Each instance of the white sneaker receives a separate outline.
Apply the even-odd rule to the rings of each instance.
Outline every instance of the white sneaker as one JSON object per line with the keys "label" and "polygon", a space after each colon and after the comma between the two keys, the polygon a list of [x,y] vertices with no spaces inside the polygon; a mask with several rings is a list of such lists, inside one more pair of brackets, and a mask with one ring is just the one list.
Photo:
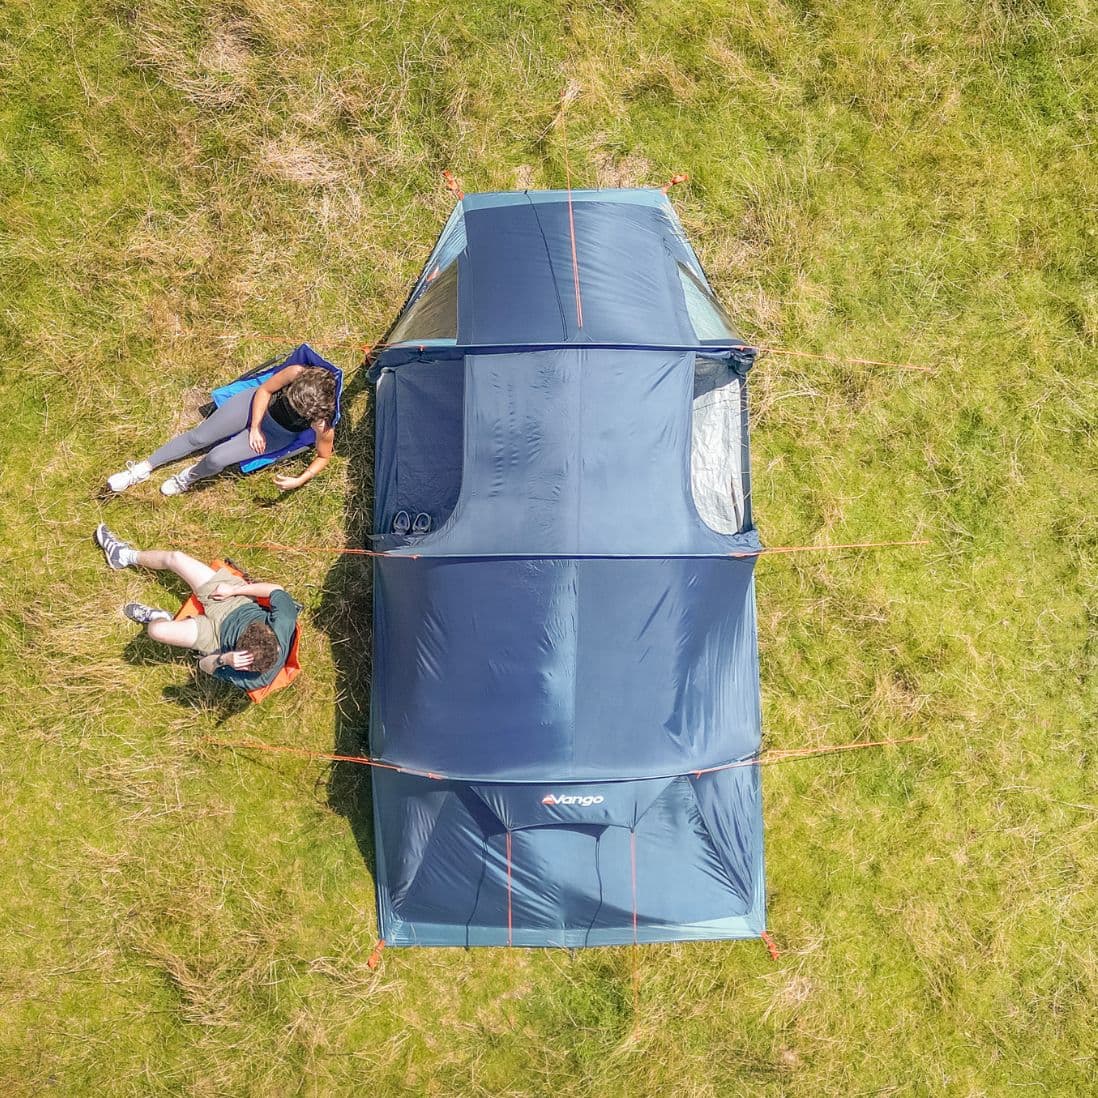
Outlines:
{"label": "white sneaker", "polygon": [[109,476],[107,482],[110,491],[120,493],[132,486],[148,479],[151,473],[151,467],[147,461],[133,462],[127,462],[127,469]]}
{"label": "white sneaker", "polygon": [[197,463],[168,478],[161,486],[160,490],[163,495],[170,496],[183,493],[189,490],[195,482],[193,475],[194,470],[197,466]]}

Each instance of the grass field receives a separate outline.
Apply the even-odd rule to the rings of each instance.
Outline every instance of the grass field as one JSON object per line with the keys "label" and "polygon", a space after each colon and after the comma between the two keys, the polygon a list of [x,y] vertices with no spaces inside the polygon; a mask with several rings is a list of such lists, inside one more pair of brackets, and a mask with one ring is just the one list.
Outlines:
{"label": "grass field", "polygon": [[[1086,610],[1095,564],[1095,22],[1085,2],[714,0],[341,4],[323,0],[26,0],[0,8],[0,197],[2,205],[0,436],[0,1075],[6,1094],[845,1095],[1080,1095],[1098,1092],[1095,690]],[[249,737],[321,750],[360,745],[369,675],[367,567],[352,558],[237,551],[255,575],[282,580],[305,605],[302,681],[249,711],[140,638],[118,612],[128,597],[169,604],[177,594],[146,574],[107,572],[88,535],[101,519],[141,545],[185,545],[203,538],[339,546],[360,537],[370,503],[369,387],[357,376],[332,469],[302,492],[283,499],[264,474],[165,501],[152,481],[118,499],[100,497],[103,477],[186,422],[196,395],[271,353],[261,336],[369,341],[385,332],[452,204],[438,173],[451,167],[468,190],[564,185],[560,96],[576,89],[566,122],[574,185],[658,185],[680,169],[692,177],[673,197],[722,297],[746,336],[770,345],[934,365],[933,375],[769,356],[752,373],[754,515],[769,545],[928,537],[928,549],[774,557],[758,565],[765,745],[781,749],[925,733],[922,744],[773,766],[764,772],[770,921],[782,958],[751,942],[644,948],[634,1005],[630,951],[392,951],[368,970],[376,929],[363,778],[315,763],[204,748],[204,736]],[[345,345],[331,353],[348,370],[362,358]]]}

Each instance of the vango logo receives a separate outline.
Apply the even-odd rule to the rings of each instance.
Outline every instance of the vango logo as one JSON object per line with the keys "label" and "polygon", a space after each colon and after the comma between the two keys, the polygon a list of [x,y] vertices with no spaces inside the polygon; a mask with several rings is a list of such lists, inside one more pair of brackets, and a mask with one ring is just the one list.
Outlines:
{"label": "vango logo", "polygon": [[574,806],[587,807],[604,803],[604,797],[600,795],[558,795],[550,794],[542,798],[541,804],[548,806]]}

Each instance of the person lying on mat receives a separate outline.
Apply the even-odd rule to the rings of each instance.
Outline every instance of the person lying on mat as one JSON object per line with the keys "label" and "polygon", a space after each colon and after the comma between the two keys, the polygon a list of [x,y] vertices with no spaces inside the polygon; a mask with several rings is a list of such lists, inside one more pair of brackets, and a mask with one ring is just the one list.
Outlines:
{"label": "person lying on mat", "polygon": [[[100,523],[93,534],[112,570],[134,566],[173,572],[188,584],[203,607],[204,614],[178,621],[167,611],[131,601],[123,609],[126,618],[145,626],[150,638],[171,646],[191,649],[199,653],[198,669],[244,690],[254,690],[272,683],[285,663],[294,635],[299,606],[280,585],[269,583],[250,583],[225,568],[215,571],[204,563],[178,550],[137,550]],[[269,610],[257,604],[257,598],[269,599]]]}
{"label": "person lying on mat", "polygon": [[316,436],[316,456],[305,470],[296,477],[276,475],[273,482],[285,492],[300,487],[317,475],[327,464],[333,451],[337,393],[335,375],[325,368],[290,365],[272,375],[258,387],[237,392],[200,424],[166,443],[142,461],[128,463],[128,468],[107,478],[110,490],[120,492],[147,479],[154,469],[205,450],[205,457],[164,481],[160,492],[172,496],[187,491],[197,482],[216,475],[230,465],[242,463],[269,450],[275,452],[291,444],[300,433],[312,426]]}

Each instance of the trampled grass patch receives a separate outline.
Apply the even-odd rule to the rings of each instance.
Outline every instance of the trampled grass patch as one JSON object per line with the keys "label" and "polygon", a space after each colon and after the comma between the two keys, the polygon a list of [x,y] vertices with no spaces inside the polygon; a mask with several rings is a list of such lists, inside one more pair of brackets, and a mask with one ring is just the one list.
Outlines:
{"label": "trampled grass patch", "polygon": [[[717,3],[411,4],[33,0],[0,11],[0,195],[3,203],[0,644],[0,874],[0,1075],[11,1094],[308,1093],[731,1095],[1089,1093],[1095,1089],[1095,789],[1092,619],[1095,380],[1094,35],[1084,4]],[[394,315],[450,207],[443,167],[472,189],[582,185],[660,185],[676,170],[692,175],[673,197],[714,281],[745,335],[769,346],[932,365],[933,374],[768,355],[752,373],[754,514],[769,545],[928,538],[927,549],[764,558],[757,571],[766,745],[782,749],[923,734],[922,744],[772,766],[764,772],[770,924],[784,952],[776,964],[757,943],[653,946],[633,952],[392,951],[368,968],[376,933],[368,797],[363,775],[299,760],[219,751],[202,740],[247,737],[323,750],[360,748],[369,687],[369,568],[357,559],[251,549],[234,553],[255,575],[281,579],[303,604],[305,677],[262,707],[244,709],[139,638],[117,612],[129,597],[171,605],[182,593],[147,575],[108,573],[89,538],[99,520],[142,545],[277,542],[337,546],[360,539],[371,505],[369,389],[355,374],[332,469],[302,492],[283,499],[264,474],[165,501],[152,481],[115,500],[101,497],[102,479],[187,419],[186,400],[271,354],[270,336],[337,342],[330,355],[351,372]],[[560,94],[570,86],[566,161]]]}

